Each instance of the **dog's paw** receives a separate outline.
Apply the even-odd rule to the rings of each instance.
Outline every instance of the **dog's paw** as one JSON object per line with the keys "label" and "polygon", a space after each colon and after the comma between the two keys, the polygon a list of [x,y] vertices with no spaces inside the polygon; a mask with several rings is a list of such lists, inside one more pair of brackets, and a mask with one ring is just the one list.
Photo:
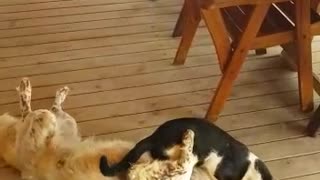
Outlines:
{"label": "dog's paw", "polygon": [[31,83],[29,79],[30,78],[22,78],[21,82],[20,80],[20,85],[15,89],[17,90],[19,94],[31,95],[32,88]]}
{"label": "dog's paw", "polygon": [[56,98],[57,98],[61,101],[59,102],[63,102],[66,98],[69,92],[70,92],[70,88],[66,86],[60,89],[56,92]]}

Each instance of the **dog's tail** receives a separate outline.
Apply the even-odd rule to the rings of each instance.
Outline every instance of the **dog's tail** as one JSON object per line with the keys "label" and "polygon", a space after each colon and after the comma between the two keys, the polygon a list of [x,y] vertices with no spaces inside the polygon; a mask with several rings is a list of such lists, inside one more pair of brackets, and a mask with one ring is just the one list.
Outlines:
{"label": "dog's tail", "polygon": [[119,172],[121,172],[127,170],[131,167],[131,165],[137,162],[142,155],[144,153],[151,150],[152,148],[152,138],[150,137],[146,137],[148,138],[144,139],[138,143],[136,145],[133,149],[129,151],[123,159],[118,163],[114,165],[110,166],[109,167],[108,161],[106,156],[102,156],[100,159],[100,169],[101,173],[105,176],[114,176]]}

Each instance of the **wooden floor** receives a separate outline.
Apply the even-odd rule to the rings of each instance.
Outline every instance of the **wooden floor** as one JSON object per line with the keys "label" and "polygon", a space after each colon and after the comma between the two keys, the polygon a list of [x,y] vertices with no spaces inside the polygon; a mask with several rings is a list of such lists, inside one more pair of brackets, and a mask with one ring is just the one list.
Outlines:
{"label": "wooden floor", "polygon": [[[203,117],[220,76],[219,69],[210,39],[206,29],[200,28],[185,66],[175,66],[171,64],[180,39],[170,37],[181,6],[182,0],[33,0],[0,0],[0,113],[8,112],[17,113],[18,107],[17,98],[14,89],[18,84],[20,78],[26,76],[31,77],[34,88],[33,95],[33,108],[49,107],[56,88],[67,85],[72,88],[71,96],[67,100],[65,107],[78,120],[81,131],[84,136],[96,135],[106,138],[121,138],[131,140],[137,140],[147,135],[160,124],[167,120],[178,117],[191,116]],[[250,55],[236,83],[232,94],[217,124],[239,140],[248,145],[252,151],[265,160],[277,179],[304,180],[318,180],[320,176],[320,143],[319,138],[314,139],[306,137],[302,133],[310,115],[301,113],[298,108],[297,83],[297,75],[289,70],[279,56],[280,48],[270,48],[265,56]],[[320,39],[314,39],[314,70],[320,74]],[[10,180],[19,179],[7,169],[0,169],[0,179]]]}

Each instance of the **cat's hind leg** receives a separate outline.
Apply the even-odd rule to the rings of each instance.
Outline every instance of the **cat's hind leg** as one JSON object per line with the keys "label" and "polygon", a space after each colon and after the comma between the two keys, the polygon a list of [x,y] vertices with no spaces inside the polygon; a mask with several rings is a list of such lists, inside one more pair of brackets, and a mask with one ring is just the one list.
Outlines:
{"label": "cat's hind leg", "polygon": [[201,168],[208,176],[209,177],[211,177],[211,179],[216,180],[215,173],[219,165],[221,164],[223,157],[221,156],[216,152],[211,152],[207,157],[201,166],[197,168]]}

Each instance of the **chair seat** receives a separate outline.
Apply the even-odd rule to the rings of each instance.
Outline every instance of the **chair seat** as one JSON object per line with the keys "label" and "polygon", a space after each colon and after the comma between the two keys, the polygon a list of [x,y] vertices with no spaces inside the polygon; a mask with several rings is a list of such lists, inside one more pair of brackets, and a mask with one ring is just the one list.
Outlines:
{"label": "chair seat", "polygon": [[[282,3],[273,4],[270,8],[257,35],[257,37],[252,44],[251,49],[256,49],[270,47],[281,44],[285,44],[293,41],[294,37],[294,30],[295,26],[293,22],[295,21],[294,6],[293,2],[280,2]],[[252,13],[253,7],[246,5],[236,6],[224,8],[222,10],[223,17],[230,36],[234,42],[238,42],[238,39],[244,31],[246,27],[246,23]],[[320,18],[319,14],[312,9],[311,14],[312,29],[314,33],[311,34],[316,35],[320,32],[320,25],[319,27]]]}
{"label": "chair seat", "polygon": [[285,2],[290,0],[197,0],[198,4],[201,5],[201,8],[209,9],[216,8],[220,8],[233,6],[248,5],[254,5],[268,3],[270,3]]}

